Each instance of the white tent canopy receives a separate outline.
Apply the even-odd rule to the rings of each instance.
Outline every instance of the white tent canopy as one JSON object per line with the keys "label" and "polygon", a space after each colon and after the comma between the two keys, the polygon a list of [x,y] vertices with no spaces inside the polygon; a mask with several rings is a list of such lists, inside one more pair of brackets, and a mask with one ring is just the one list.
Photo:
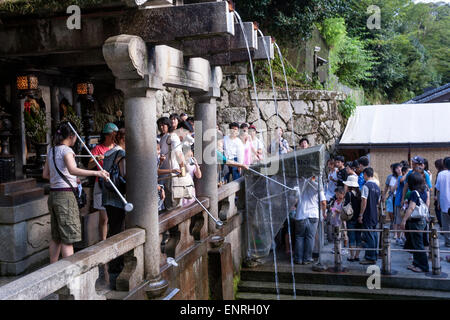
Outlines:
{"label": "white tent canopy", "polygon": [[344,148],[347,145],[390,145],[433,144],[450,144],[450,103],[432,103],[428,104],[416,104],[382,105],[358,106],[349,120],[339,145]]}

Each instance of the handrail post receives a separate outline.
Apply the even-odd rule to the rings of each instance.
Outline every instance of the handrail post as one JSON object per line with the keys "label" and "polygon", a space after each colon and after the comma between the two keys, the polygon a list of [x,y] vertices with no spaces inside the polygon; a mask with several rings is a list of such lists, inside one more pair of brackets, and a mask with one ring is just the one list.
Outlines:
{"label": "handrail post", "polygon": [[342,265],[341,246],[340,226],[335,226],[334,229],[334,250],[335,264],[334,271],[337,272],[341,272],[342,270]]}
{"label": "handrail post", "polygon": [[435,275],[441,275],[440,256],[439,239],[439,235],[435,226],[434,225],[431,231],[431,244],[432,264],[432,274]]}
{"label": "handrail post", "polygon": [[389,275],[391,274],[391,251],[389,235],[390,228],[386,225],[383,226],[383,231],[382,236],[383,234],[383,239],[382,246],[383,244],[382,251],[382,274]]}

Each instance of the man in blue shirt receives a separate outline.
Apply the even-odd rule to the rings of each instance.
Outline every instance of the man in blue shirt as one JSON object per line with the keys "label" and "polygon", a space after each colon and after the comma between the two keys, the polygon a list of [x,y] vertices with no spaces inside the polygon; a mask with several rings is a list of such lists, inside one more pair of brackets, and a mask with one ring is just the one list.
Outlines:
{"label": "man in blue shirt", "polygon": [[358,182],[360,190],[362,190],[362,188],[366,181],[365,181],[364,177],[363,172],[369,165],[369,160],[367,156],[363,156],[358,159],[359,169],[359,173]]}
{"label": "man in blue shirt", "polygon": [[431,181],[429,174],[425,171],[424,170],[425,163],[424,158],[423,158],[419,156],[415,156],[412,160],[412,170],[409,171],[406,176],[404,181],[405,181],[402,194],[402,200],[401,204],[403,205],[405,200],[405,196],[409,188],[407,181],[408,178],[410,174],[414,171],[421,173],[425,175],[426,186],[427,185],[431,193],[432,186]]}

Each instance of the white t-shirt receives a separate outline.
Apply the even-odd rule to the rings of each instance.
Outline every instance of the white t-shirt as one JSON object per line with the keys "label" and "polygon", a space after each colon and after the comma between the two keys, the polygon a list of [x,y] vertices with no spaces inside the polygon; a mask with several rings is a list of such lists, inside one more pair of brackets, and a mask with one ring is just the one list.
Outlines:
{"label": "white t-shirt", "polygon": [[[77,188],[77,177],[70,174],[68,170],[64,161],[64,156],[69,153],[74,154],[74,151],[69,147],[65,145],[60,145],[55,147],[55,154],[56,164],[59,170],[69,181],[73,188]],[[58,173],[55,167],[53,159],[53,147],[50,147],[47,155],[47,159],[50,173],[50,187],[53,188],[71,188],[61,177]]]}
{"label": "white t-shirt", "polygon": [[332,181],[331,178],[337,181],[337,172],[335,168],[333,171],[329,173],[328,178],[328,182],[326,190],[326,200],[329,201],[335,194],[335,190],[337,185],[336,182]]}
{"label": "white t-shirt", "polygon": [[253,138],[252,139],[252,144],[255,150],[258,151],[260,148],[264,154],[264,147],[265,149],[264,145],[259,138],[255,137]]}
{"label": "white t-shirt", "polygon": [[441,210],[441,212],[448,212],[448,211],[450,207],[450,172],[449,170],[445,170],[440,172],[437,177],[436,188],[439,192],[439,202]]}
{"label": "white t-shirt", "polygon": [[[159,168],[164,169],[171,169],[171,163],[172,165],[172,169],[179,169],[179,164],[177,160],[176,153],[181,152],[182,154],[182,145],[180,140],[177,134],[173,133],[168,133],[161,137],[160,142],[160,151],[161,155],[165,155],[166,157],[164,161]],[[170,141],[168,145],[168,139],[170,137]]]}
{"label": "white t-shirt", "polygon": [[244,146],[240,138],[236,137],[237,138],[232,139],[228,136],[224,136],[224,149],[225,155],[228,159],[233,160],[236,156],[237,158],[237,162],[242,164],[244,160]]}
{"label": "white t-shirt", "polygon": [[[303,191],[300,195],[299,201],[297,204],[297,211],[295,217],[296,220],[302,220],[308,218],[319,218],[319,204],[318,187],[318,183],[308,180],[305,187]],[[320,201],[326,201],[325,195],[322,190],[320,193]]]}

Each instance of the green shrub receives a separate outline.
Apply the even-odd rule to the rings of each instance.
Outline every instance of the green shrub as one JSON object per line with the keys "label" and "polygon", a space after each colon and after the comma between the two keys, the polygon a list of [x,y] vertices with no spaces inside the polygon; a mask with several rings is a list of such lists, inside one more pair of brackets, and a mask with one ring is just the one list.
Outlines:
{"label": "green shrub", "polygon": [[346,99],[340,102],[338,109],[342,116],[347,120],[349,119],[356,109],[356,103],[351,97],[347,97]]}

